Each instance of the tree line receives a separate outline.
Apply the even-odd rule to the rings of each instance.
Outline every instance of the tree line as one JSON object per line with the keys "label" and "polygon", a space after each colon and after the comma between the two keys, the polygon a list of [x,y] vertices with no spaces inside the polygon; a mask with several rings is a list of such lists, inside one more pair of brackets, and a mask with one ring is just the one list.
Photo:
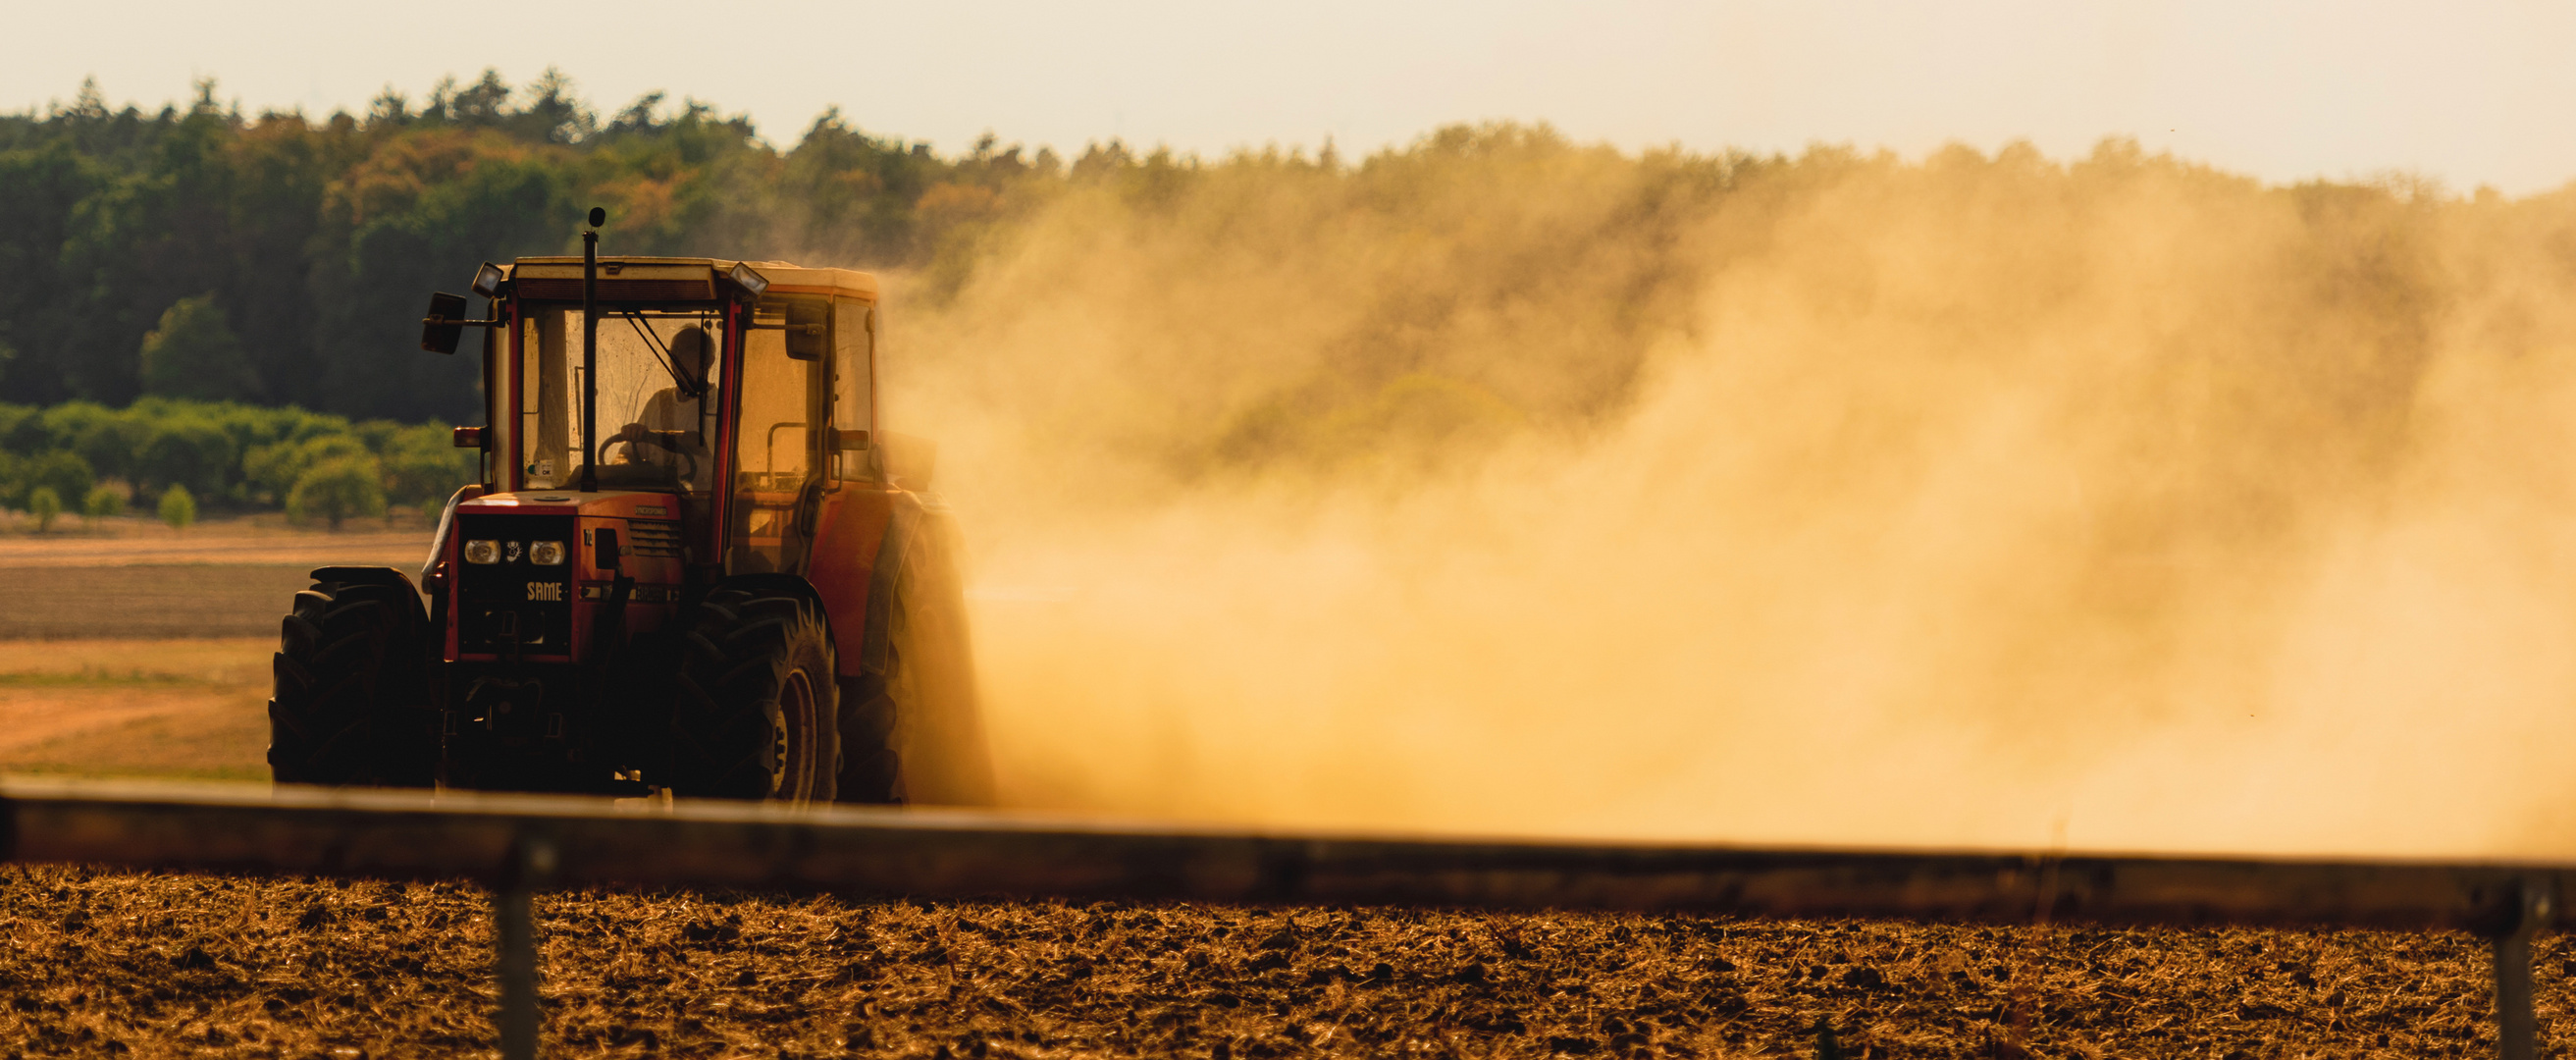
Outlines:
{"label": "tree line", "polygon": [[77,399],[120,408],[143,396],[309,408],[360,418],[467,420],[476,406],[474,364],[418,352],[415,323],[429,290],[460,290],[478,261],[577,251],[578,215],[592,203],[612,209],[612,252],[772,258],[797,256],[880,269],[921,264],[937,256],[945,235],[990,213],[1014,178],[1138,163],[1114,144],[1069,168],[1047,151],[1029,159],[986,138],[960,156],[858,130],[835,110],[822,115],[785,151],[763,140],[748,119],[654,92],[603,118],[554,72],[518,88],[489,71],[470,84],[445,80],[419,102],[389,88],[362,114],[242,113],[205,80],[187,105],[111,109],[94,82],[45,111],[0,115],[0,401],[46,406]]}
{"label": "tree line", "polygon": [[[2553,287],[2576,268],[2576,190],[2509,199],[2402,180],[2274,186],[2112,140],[2064,162],[2017,143],[1990,155],[1956,144],[1916,160],[1822,144],[1794,157],[1580,145],[1541,125],[1450,126],[1353,161],[1322,151],[1243,150],[1212,160],[1096,143],[1070,159],[985,139],[948,155],[825,112],[783,149],[707,103],[650,94],[610,113],[593,109],[555,72],[517,87],[490,72],[412,98],[388,89],[361,114],[240,113],[204,82],[186,106],[110,109],[94,85],[43,111],[0,116],[0,403],[0,505],[22,507],[43,475],[67,510],[110,479],[130,498],[161,498],[175,485],[214,505],[293,507],[298,481],[332,459],[338,481],[372,480],[387,504],[419,503],[471,471],[434,425],[480,421],[474,358],[420,353],[416,323],[430,290],[462,291],[477,262],[577,251],[582,209],[608,207],[610,252],[800,260],[904,272],[904,372],[955,369],[950,396],[1056,440],[1091,437],[1104,407],[1134,411],[1091,458],[1150,459],[1182,480],[1251,471],[1431,465],[1517,432],[1581,438],[1620,418],[1667,346],[1725,335],[1758,301],[1744,284],[1787,263],[1829,319],[1928,305],[1899,332],[1982,344],[2028,322],[1939,308],[1988,295],[1959,278],[1967,264],[2047,258],[2053,267],[2009,282],[2038,313],[2084,276],[2146,298],[2178,250],[2133,234],[2230,217],[2189,249],[2246,278],[2227,290],[2243,305],[2173,329],[2155,356],[2243,384],[2244,398],[2210,403],[2258,419],[2304,403],[2334,406],[2361,464],[2392,446],[2429,345],[2467,320],[2526,321],[2534,337],[2552,309],[2459,310],[2509,276]],[[1958,258],[1958,267],[1903,274],[1878,260],[1903,240],[1862,223],[1885,215]],[[2003,250],[1991,233],[2029,229]]]}
{"label": "tree line", "polygon": [[407,425],[383,419],[361,421],[303,410],[147,396],[120,410],[81,400],[44,408],[0,403],[0,507],[28,512],[41,524],[68,511],[97,517],[140,507],[182,526],[204,505],[219,510],[283,509],[296,519],[338,526],[349,517],[383,515],[396,504],[431,512],[478,471],[474,452],[453,449],[448,428],[438,424]]}

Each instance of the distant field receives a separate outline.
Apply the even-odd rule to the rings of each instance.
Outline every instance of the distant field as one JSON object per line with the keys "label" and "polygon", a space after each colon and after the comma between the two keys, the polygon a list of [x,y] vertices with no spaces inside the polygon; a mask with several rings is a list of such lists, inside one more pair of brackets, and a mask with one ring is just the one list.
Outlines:
{"label": "distant field", "polygon": [[265,758],[269,659],[277,644],[273,633],[267,637],[157,640],[0,641],[0,771],[88,776],[142,776],[263,781],[269,778]]}
{"label": "distant field", "polygon": [[389,565],[415,572],[426,552],[431,534],[425,529],[334,534],[294,530],[256,520],[211,523],[179,533],[126,520],[93,531],[0,536],[0,639],[245,637],[275,634],[279,618],[313,567],[343,564]]}
{"label": "distant field", "polygon": [[69,518],[58,532],[0,534],[0,771],[99,776],[148,776],[266,781],[266,706],[280,618],[314,567],[344,564],[389,565],[416,571],[431,535],[419,527],[394,531],[373,524],[334,534],[288,527],[270,517],[204,523],[183,533],[140,519],[107,520],[88,528]]}
{"label": "distant field", "polygon": [[0,640],[91,638],[156,638],[273,636],[295,592],[306,587],[312,565],[182,566],[50,567],[0,569]]}
{"label": "distant field", "polygon": [[191,564],[246,565],[318,565],[336,563],[386,564],[416,570],[433,535],[426,525],[392,530],[371,522],[339,533],[287,527],[271,519],[247,518],[202,524],[182,532],[129,519],[103,520],[88,529],[67,518],[63,527],[45,535],[21,529],[0,535],[0,569]]}

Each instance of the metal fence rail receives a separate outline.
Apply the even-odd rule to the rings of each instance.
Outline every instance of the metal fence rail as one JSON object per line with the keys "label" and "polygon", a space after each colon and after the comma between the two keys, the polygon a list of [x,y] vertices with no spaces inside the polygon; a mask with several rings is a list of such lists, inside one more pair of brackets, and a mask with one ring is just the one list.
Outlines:
{"label": "metal fence rail", "polygon": [[2528,942],[2534,932],[2559,925],[2576,867],[2562,864],[2223,858],[1950,850],[1777,848],[1243,832],[975,813],[837,808],[800,812],[736,803],[630,811],[593,799],[274,789],[261,785],[148,785],[0,778],[0,859],[162,869],[484,881],[499,895],[504,1055],[533,1056],[536,1032],[533,936],[526,905],[531,888],[623,884],[882,893],[930,897],[998,896],[1708,913],[1764,917],[1879,917],[2025,924],[2073,921],[2126,926],[2250,924],[2470,930],[2495,939],[2500,1047],[2509,1060],[2533,1056]]}

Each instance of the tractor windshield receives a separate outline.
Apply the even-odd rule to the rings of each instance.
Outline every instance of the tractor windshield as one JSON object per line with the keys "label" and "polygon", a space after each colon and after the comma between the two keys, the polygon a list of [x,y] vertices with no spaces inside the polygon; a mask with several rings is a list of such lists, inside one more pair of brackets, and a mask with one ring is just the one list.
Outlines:
{"label": "tractor windshield", "polygon": [[[602,487],[702,492],[712,488],[716,474],[710,441],[716,435],[718,402],[714,399],[723,326],[716,310],[603,309],[598,328],[598,427],[601,442],[598,481]],[[582,431],[583,318],[579,306],[532,304],[522,318],[522,461],[527,489],[562,489],[578,483],[586,446]]]}

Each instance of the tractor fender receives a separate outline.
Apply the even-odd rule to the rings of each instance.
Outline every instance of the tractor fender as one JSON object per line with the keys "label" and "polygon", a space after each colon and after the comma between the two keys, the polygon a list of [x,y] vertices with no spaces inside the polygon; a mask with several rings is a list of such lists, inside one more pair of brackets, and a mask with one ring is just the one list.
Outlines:
{"label": "tractor fender", "polygon": [[825,624],[828,632],[829,614],[819,592],[810,581],[800,575],[776,572],[738,574],[725,577],[716,584],[721,587],[745,589],[766,595],[783,595],[796,597],[810,605]]}
{"label": "tractor fender", "polygon": [[[425,597],[406,573],[396,568],[381,566],[326,566],[311,570],[307,576],[315,583],[330,583],[380,585],[399,588],[410,595],[416,609],[420,607]],[[426,622],[441,616],[414,611],[421,621]],[[443,611],[443,603],[437,606]]]}
{"label": "tractor fender", "polygon": [[308,577],[315,582],[331,582],[396,586],[419,595],[414,582],[406,573],[396,568],[381,566],[327,566],[310,570]]}
{"label": "tractor fender", "polygon": [[883,676],[889,647],[889,626],[899,580],[909,566],[923,561],[936,562],[943,548],[953,555],[955,526],[951,509],[938,495],[902,490],[894,491],[889,523],[870,573],[860,657],[861,673]]}
{"label": "tractor fender", "polygon": [[898,492],[891,508],[889,524],[881,540],[877,556],[871,570],[866,600],[862,646],[859,662],[862,673],[880,676],[884,675],[889,643],[888,631],[896,586],[918,524],[922,521],[923,511],[916,495]]}

